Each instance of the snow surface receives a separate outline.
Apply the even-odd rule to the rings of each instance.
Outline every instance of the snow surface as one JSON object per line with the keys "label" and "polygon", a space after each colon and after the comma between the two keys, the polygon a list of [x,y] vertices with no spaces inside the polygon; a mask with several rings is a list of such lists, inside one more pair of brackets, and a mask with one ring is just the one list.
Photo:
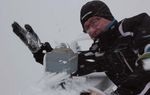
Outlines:
{"label": "snow surface", "polygon": [[[106,95],[103,92],[96,88],[94,87],[99,83],[95,81],[96,82],[87,82],[86,78],[84,77],[75,77],[71,78],[69,77],[71,76],[64,72],[62,73],[50,73],[46,72],[42,78],[40,80],[30,87],[20,94],[23,95],[80,95],[81,92],[85,92],[94,91],[98,93],[100,94],[98,95]],[[59,84],[63,83],[63,87]]]}

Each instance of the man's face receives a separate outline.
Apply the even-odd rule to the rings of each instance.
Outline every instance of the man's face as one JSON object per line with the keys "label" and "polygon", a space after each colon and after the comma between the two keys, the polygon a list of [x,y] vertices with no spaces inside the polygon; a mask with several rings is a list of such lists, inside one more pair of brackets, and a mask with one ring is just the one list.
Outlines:
{"label": "man's face", "polygon": [[105,31],[106,27],[111,21],[101,17],[95,16],[94,16],[90,18],[84,23],[84,28],[85,30],[89,35],[92,39],[96,38],[99,34]]}

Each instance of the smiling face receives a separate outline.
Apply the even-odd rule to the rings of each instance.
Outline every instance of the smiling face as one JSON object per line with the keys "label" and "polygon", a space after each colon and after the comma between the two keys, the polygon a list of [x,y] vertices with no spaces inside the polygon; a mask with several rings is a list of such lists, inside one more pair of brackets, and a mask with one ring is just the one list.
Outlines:
{"label": "smiling face", "polygon": [[84,28],[85,30],[93,40],[95,38],[101,33],[104,32],[108,24],[112,22],[111,21],[101,17],[95,16],[94,16],[90,18],[84,23]]}

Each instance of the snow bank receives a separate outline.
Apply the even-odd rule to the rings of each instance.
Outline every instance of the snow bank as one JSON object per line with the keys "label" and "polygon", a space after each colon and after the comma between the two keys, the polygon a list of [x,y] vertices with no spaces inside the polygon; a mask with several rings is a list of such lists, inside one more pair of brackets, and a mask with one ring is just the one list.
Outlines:
{"label": "snow bank", "polygon": [[37,82],[32,86],[27,89],[26,91],[21,94],[22,95],[80,95],[81,92],[86,92],[84,91],[88,92],[92,90],[93,91],[95,91],[102,94],[99,95],[103,95],[105,94],[101,92],[101,91],[94,87],[96,83],[92,84],[94,83],[89,83],[87,82],[85,77],[78,77],[70,78],[70,75],[67,75],[67,73],[45,73],[45,75]]}

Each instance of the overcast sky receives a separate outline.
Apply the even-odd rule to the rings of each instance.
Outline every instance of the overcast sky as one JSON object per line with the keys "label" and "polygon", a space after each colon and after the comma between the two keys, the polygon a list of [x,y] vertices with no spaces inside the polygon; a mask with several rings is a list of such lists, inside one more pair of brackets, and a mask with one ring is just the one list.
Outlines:
{"label": "overcast sky", "polygon": [[[62,42],[69,43],[70,43],[77,38],[82,35],[82,30],[79,18],[80,9],[83,4],[90,0],[0,0],[0,44],[1,42],[0,49],[0,95],[17,95],[31,85],[40,79],[44,71],[42,66],[41,65],[36,63],[33,58],[31,53],[28,49],[15,34],[14,35],[12,31],[11,24],[15,21],[16,21],[22,26],[25,24],[30,24],[39,36],[42,42],[49,41],[54,48],[58,43]],[[120,20],[127,17],[131,17],[135,15],[144,12],[148,12],[146,13],[150,14],[150,5],[149,7],[150,1],[148,0],[103,0],[110,8],[113,14],[117,20]]]}

